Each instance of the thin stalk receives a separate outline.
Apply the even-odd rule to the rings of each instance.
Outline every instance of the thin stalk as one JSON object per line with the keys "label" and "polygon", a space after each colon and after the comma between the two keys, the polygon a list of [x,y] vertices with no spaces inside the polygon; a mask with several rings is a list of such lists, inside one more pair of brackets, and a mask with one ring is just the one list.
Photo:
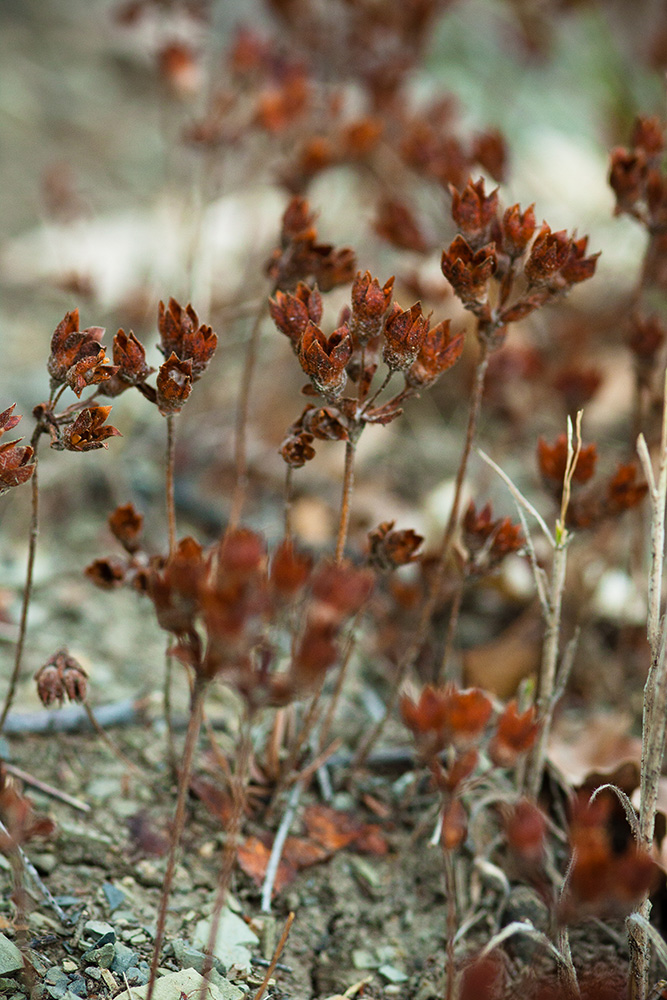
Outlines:
{"label": "thin stalk", "polygon": [[120,749],[105,730],[96,717],[88,701],[84,700],[82,703],[91,726],[95,732],[119,761],[137,776],[143,776],[142,770],[127,757]]}
{"label": "thin stalk", "polygon": [[290,910],[281,935],[267,970],[263,981],[252,1000],[262,1000],[271,978],[286,944],[292,924],[295,918],[295,913]]}
{"label": "thin stalk", "polygon": [[169,639],[165,652],[165,670],[163,686],[163,710],[165,721],[167,745],[167,759],[173,776],[177,778],[177,767],[174,734],[172,703],[173,674],[174,660],[170,653],[171,641]]}
{"label": "thin stalk", "polygon": [[[650,853],[653,846],[658,791],[665,749],[667,716],[667,671],[665,661],[667,637],[662,610],[662,595],[665,540],[665,507],[667,499],[667,375],[666,371],[661,439],[656,481],[645,439],[640,434],[636,448],[649,485],[649,495],[651,507],[651,551],[648,590],[647,635],[651,653],[651,661],[645,686],[642,727],[642,750],[640,779],[639,846]],[[639,925],[629,937],[631,954],[630,991],[631,1000],[644,1000],[647,992],[650,951],[647,934]],[[648,921],[652,907],[647,896],[638,909],[639,914]]]}
{"label": "thin stalk", "polygon": [[336,564],[340,564],[342,560],[349,526],[350,510],[350,502],[354,479],[354,464],[356,447],[354,443],[348,440],[346,444],[343,488],[335,557]]}
{"label": "thin stalk", "polygon": [[41,425],[36,425],[30,442],[34,453],[34,471],[31,478],[31,517],[29,531],[28,553],[22,605],[14,663],[12,672],[0,719],[0,734],[3,731],[6,719],[14,700],[17,686],[20,675],[27,628],[28,615],[32,594],[34,567],[39,529],[39,496],[38,473],[38,458],[37,453],[38,445],[43,429]]}
{"label": "thin stalk", "polygon": [[284,495],[284,532],[286,541],[291,541],[292,537],[292,513],[293,491],[293,467],[289,465],[286,468]]}
{"label": "thin stalk", "polygon": [[455,874],[452,851],[443,845],[443,856],[447,910],[447,932],[445,985],[444,996],[445,1000],[452,1000],[454,993],[455,965],[455,941],[458,919],[457,910]]}
{"label": "thin stalk", "polygon": [[454,596],[450,611],[443,656],[436,676],[434,680],[436,684],[440,684],[443,677],[450,681],[454,680],[452,674],[451,661],[454,643],[454,639],[458,623],[465,585],[465,577],[462,577],[456,590]]}
{"label": "thin stalk", "polygon": [[169,556],[173,555],[176,545],[176,519],[174,493],[175,440],[175,414],[166,415],[167,431],[166,472],[166,500],[169,546]]}
{"label": "thin stalk", "polygon": [[191,702],[189,719],[180,771],[176,806],[171,833],[169,853],[164,878],[155,936],[155,940],[146,1000],[152,1000],[165,929],[166,917],[176,864],[177,855],[185,823],[186,803],[195,750],[201,726],[203,705],[208,682],[197,676],[194,683]]}
{"label": "thin stalk", "polygon": [[226,833],[207,945],[205,952],[206,956],[202,970],[203,979],[199,996],[200,1000],[206,1000],[209,981],[214,962],[214,953],[222,914],[237,856],[239,836],[247,802],[247,790],[252,750],[251,727],[251,717],[248,712],[243,721],[241,737],[232,784],[233,807]]}
{"label": "thin stalk", "polygon": [[320,753],[323,749],[328,737],[338,704],[351,659],[356,643],[356,627],[364,610],[363,606],[356,614],[349,631],[348,637],[341,665],[336,679],[336,683],[319,734],[318,744]]}
{"label": "thin stalk", "polygon": [[261,326],[267,306],[267,298],[263,298],[254,320],[247,346],[236,413],[235,432],[235,483],[227,529],[227,533],[233,531],[238,525],[246,497],[248,482],[247,443],[247,435],[252,385],[257,363]]}
{"label": "thin stalk", "polygon": [[536,704],[538,720],[540,727],[536,743],[528,766],[526,778],[526,790],[528,795],[534,799],[538,796],[543,776],[554,705],[553,697],[555,688],[558,661],[563,591],[565,584],[568,539],[567,534],[564,540],[558,541],[554,553],[550,586],[547,598],[548,613],[546,617],[545,634],[538,683]]}
{"label": "thin stalk", "polygon": [[489,357],[489,346],[486,340],[480,340],[480,355],[477,362],[473,391],[470,403],[464,448],[461,457],[455,483],[454,496],[450,513],[437,554],[438,561],[414,636],[399,663],[383,716],[372,729],[367,739],[363,742],[352,763],[352,771],[362,767],[372,748],[380,737],[397,704],[402,685],[422,646],[438,597],[444,576],[446,563],[459,516],[462,492],[478,423]]}

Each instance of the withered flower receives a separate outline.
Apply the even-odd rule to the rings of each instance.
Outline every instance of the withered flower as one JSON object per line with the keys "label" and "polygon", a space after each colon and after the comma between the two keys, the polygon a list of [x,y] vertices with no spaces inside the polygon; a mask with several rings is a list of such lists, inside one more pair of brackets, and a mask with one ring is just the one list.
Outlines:
{"label": "withered flower", "polygon": [[464,306],[474,306],[486,301],[488,293],[488,282],[495,272],[497,264],[495,245],[491,243],[474,252],[463,236],[457,235],[450,245],[449,249],[443,252],[441,260],[441,268],[445,277],[451,284],[456,294],[461,300]]}
{"label": "withered flower", "polygon": [[0,763],[0,818],[8,833],[0,835],[0,852],[11,853],[19,846],[36,837],[47,837],[55,831],[55,824],[50,818],[35,813],[32,801],[17,788],[13,778],[9,777]]}
{"label": "withered flower", "polygon": [[378,205],[377,214],[374,224],[374,229],[378,236],[399,249],[409,250],[419,253],[427,253],[429,245],[414,214],[404,202],[389,198],[384,198]]}
{"label": "withered flower", "polygon": [[430,329],[427,332],[416,360],[405,373],[406,384],[412,389],[419,390],[429,387],[445,372],[455,364],[462,354],[464,343],[464,334],[454,336],[450,330],[450,320],[446,319]]}
{"label": "withered flower", "polygon": [[638,466],[633,462],[625,464],[620,464],[606,486],[604,504],[606,514],[614,516],[638,505],[647,494],[648,486],[646,482],[638,481]]}
{"label": "withered flower", "polygon": [[451,184],[450,191],[452,198],[451,215],[458,228],[471,247],[476,250],[488,242],[491,225],[496,217],[498,209],[498,193],[497,189],[486,196],[484,178],[473,183],[470,179],[461,193]]}
{"label": "withered flower", "polygon": [[182,362],[190,361],[191,367],[190,375],[193,383],[199,379],[208,365],[217,347],[217,336],[209,326],[200,323],[196,312],[189,303],[184,310],[175,299],[170,297],[167,308],[161,300],[158,309],[158,327],[161,340],[160,349],[165,357],[170,360],[174,354]]}
{"label": "withered flower", "polygon": [[283,216],[281,235],[281,246],[274,250],[266,266],[266,270],[276,289],[285,290],[308,278],[314,279],[321,290],[326,291],[352,280],[356,269],[356,259],[353,251],[348,248],[336,249],[331,244],[317,244],[317,232],[314,222],[315,218],[306,199],[294,196],[290,201]]}
{"label": "withered flower", "polygon": [[423,541],[423,537],[416,533],[413,529],[393,530],[395,521],[383,522],[369,533],[370,550],[369,555],[369,562],[373,567],[385,571],[390,571],[414,561],[417,557],[417,552]]}
{"label": "withered flower", "polygon": [[651,367],[658,352],[665,342],[667,335],[665,328],[657,316],[642,317],[634,316],[628,338],[628,345],[635,356],[639,365]]}
{"label": "withered flower", "polygon": [[635,206],[644,196],[648,170],[646,154],[641,148],[630,151],[623,148],[615,148],[611,153],[611,162],[609,178],[609,183],[616,197],[615,215],[624,212],[632,212]]}
{"label": "withered flower", "polygon": [[[16,440],[0,443],[0,496],[12,488],[23,484],[29,480],[35,469],[33,448],[28,445],[20,445],[21,438]],[[13,429],[19,422],[22,417],[12,415],[16,404],[13,404],[0,414],[0,438],[8,431]]]}
{"label": "withered flower", "polygon": [[156,381],[158,409],[163,416],[179,412],[191,393],[193,380],[192,369],[192,362],[188,360],[181,360],[173,351],[166,361],[159,367]]}
{"label": "withered flower", "polygon": [[559,274],[560,280],[567,286],[580,283],[593,277],[600,252],[585,257],[589,237],[585,236],[579,239],[571,241],[570,249],[567,259],[560,269]]}
{"label": "withered flower", "polygon": [[403,311],[398,304],[394,303],[393,309],[386,321],[384,333],[383,360],[388,367],[396,372],[408,369],[416,360],[424,342],[429,326],[429,320],[423,316],[421,304],[416,302],[409,310]]}
{"label": "withered flower", "polygon": [[84,390],[90,385],[98,384],[108,380],[117,373],[118,367],[110,364],[110,359],[106,356],[104,348],[99,346],[96,354],[92,353],[73,364],[66,372],[65,379],[67,384],[79,398]]}
{"label": "withered flower", "polygon": [[391,302],[394,280],[393,276],[381,287],[377,278],[373,278],[369,271],[357,273],[351,290],[352,314],[350,329],[356,343],[363,346],[371,339],[381,332],[383,320]]}
{"label": "withered flower", "polygon": [[118,588],[125,582],[127,574],[127,566],[117,558],[109,557],[111,558],[104,558],[96,559],[85,568],[84,572],[86,576],[93,584],[101,589],[110,590]]}
{"label": "withered flower", "polygon": [[448,745],[467,746],[482,734],[492,713],[492,704],[484,693],[478,689],[460,690],[451,685],[439,689],[427,684],[423,689],[417,702],[404,695],[400,702],[400,711],[406,725],[411,729],[421,751],[426,756],[437,754]]}
{"label": "withered flower", "polygon": [[572,242],[566,231],[562,230],[554,233],[546,222],[544,222],[534,241],[528,258],[524,267],[524,272],[531,285],[539,285],[548,282],[570,259],[572,251]]}
{"label": "withered flower", "polygon": [[114,436],[121,436],[121,432],[113,425],[103,426],[111,410],[111,406],[96,406],[86,408],[77,416],[73,423],[65,427],[60,440],[53,441],[51,446],[57,450],[85,451],[108,447],[107,439]]}
{"label": "withered flower", "polygon": [[547,821],[542,811],[530,799],[521,798],[503,815],[505,832],[508,845],[516,856],[525,864],[531,867],[541,862],[544,856],[547,830]]}
{"label": "withered flower", "polygon": [[518,258],[523,254],[534,234],[536,226],[536,222],[533,203],[522,214],[518,203],[505,210],[502,221],[502,249],[512,258]]}
{"label": "withered flower", "polygon": [[488,750],[491,759],[498,767],[510,767],[514,765],[520,756],[531,750],[535,742],[539,728],[535,706],[532,706],[522,713],[518,712],[517,702],[513,700],[506,707],[498,720],[495,733],[490,742]]}
{"label": "withered flower", "polygon": [[47,364],[47,369],[51,378],[51,387],[55,388],[65,382],[69,369],[78,362],[90,356],[98,357],[100,350],[100,343],[105,331],[100,327],[93,327],[79,331],[79,311],[76,309],[67,313],[54,332],[51,341],[50,354]]}
{"label": "withered flower", "polygon": [[291,541],[286,539],[276,549],[271,560],[270,573],[270,583],[275,592],[282,598],[290,598],[303,588],[308,580],[312,569],[312,560],[310,556],[297,550]]}
{"label": "withered flower", "polygon": [[308,325],[309,320],[316,325],[320,322],[322,315],[322,299],[317,287],[312,288],[303,282],[299,282],[293,294],[289,292],[276,291],[275,298],[269,299],[269,310],[276,327],[290,339],[294,352],[298,352],[299,342]]}
{"label": "withered flower", "polygon": [[473,142],[472,154],[474,158],[490,175],[496,182],[501,183],[505,180],[507,157],[507,147],[502,133],[494,128],[475,135]]}
{"label": "withered flower", "polygon": [[492,571],[508,555],[523,548],[525,541],[519,525],[514,525],[509,517],[493,520],[491,504],[486,504],[479,512],[471,500],[463,519],[463,540],[469,554],[466,569],[470,574]]}
{"label": "withered flower", "polygon": [[108,523],[111,531],[128,553],[132,554],[138,550],[140,546],[139,539],[143,525],[143,516],[135,510],[133,504],[129,503],[120,506],[109,516]]}
{"label": "withered flower", "polygon": [[85,701],[87,690],[87,673],[78,661],[68,653],[67,649],[61,649],[51,657],[35,674],[38,694],[43,704],[48,707],[56,701],[61,705],[66,697],[71,701],[80,703]]}
{"label": "withered flower", "polygon": [[316,389],[325,396],[334,398],[342,393],[347,379],[345,369],[352,355],[352,341],[346,326],[342,326],[328,337],[310,320],[299,342],[298,355],[302,367]]}
{"label": "withered flower", "polygon": [[312,447],[313,435],[303,431],[295,433],[290,433],[283,442],[279,450],[284,461],[292,468],[300,468],[315,457],[315,449]]}
{"label": "withered flower", "polygon": [[159,625],[164,629],[178,636],[185,635],[194,635],[194,622],[199,606],[199,590],[206,573],[206,566],[202,548],[192,537],[185,537],[178,542],[176,549],[161,568],[154,568],[149,577],[148,586],[149,595],[154,604]]}
{"label": "withered flower", "polygon": [[[538,438],[537,453],[539,469],[542,476],[556,484],[562,484],[567,466],[567,438],[565,434],[560,434],[550,446],[542,437]],[[573,482],[582,484],[587,482],[593,475],[597,461],[597,449],[595,443],[581,447],[572,478]]]}
{"label": "withered flower", "polygon": [[118,366],[118,379],[129,386],[139,384],[145,381],[148,376],[155,370],[147,364],[145,348],[131,330],[127,335],[123,329],[119,329],[113,340],[113,363]]}

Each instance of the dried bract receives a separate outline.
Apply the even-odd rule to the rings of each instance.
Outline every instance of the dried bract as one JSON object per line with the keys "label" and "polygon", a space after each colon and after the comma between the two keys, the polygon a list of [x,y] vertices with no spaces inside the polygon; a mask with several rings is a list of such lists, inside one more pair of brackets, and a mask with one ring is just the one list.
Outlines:
{"label": "dried bract", "polygon": [[105,331],[100,327],[94,327],[79,331],[79,311],[76,309],[67,313],[62,321],[58,325],[52,336],[50,354],[47,364],[47,369],[51,378],[51,385],[53,389],[66,381],[68,372],[76,363],[91,356],[98,357],[100,353],[100,343]]}
{"label": "dried bract", "polygon": [[369,533],[370,550],[368,559],[371,566],[382,571],[390,571],[414,561],[417,557],[417,552],[424,538],[411,529],[393,531],[395,521],[383,522]]}
{"label": "dried bract", "polygon": [[191,393],[193,380],[192,369],[192,362],[188,360],[181,360],[173,351],[166,361],[159,368],[156,382],[157,394],[157,403],[160,413],[165,416],[179,412]]}
{"label": "dried bract", "polygon": [[[19,444],[22,439],[0,443],[0,495],[15,487],[23,484],[28,481],[35,471],[34,451],[31,446]],[[0,414],[0,438],[8,431],[13,429],[22,417],[13,415],[16,404],[13,404]]]}
{"label": "dried bract", "polygon": [[383,360],[388,367],[395,371],[403,371],[409,368],[414,364],[422,348],[429,326],[429,320],[423,316],[420,302],[415,304],[408,310],[404,311],[394,302],[394,307],[386,321],[384,333]]}
{"label": "dried bract", "polygon": [[464,343],[464,334],[453,335],[450,330],[450,320],[444,320],[428,330],[426,334],[417,358],[410,368],[405,373],[406,385],[418,391],[429,387],[435,383],[439,377],[458,361],[463,351]]}
{"label": "dried bract", "polygon": [[66,426],[62,432],[61,438],[53,441],[51,446],[57,450],[67,450],[80,452],[108,447],[107,439],[114,436],[120,436],[120,431],[112,425],[103,426],[108,417],[111,410],[111,406],[96,406],[86,408],[80,412],[72,424]]}
{"label": "dried bract", "polygon": [[87,690],[87,673],[76,659],[70,655],[66,649],[61,649],[50,658],[35,674],[38,694],[43,704],[47,707],[57,701],[60,705],[66,698],[79,703],[85,701]]}
{"label": "dried bract", "polygon": [[298,345],[298,356],[302,367],[317,391],[328,397],[334,398],[342,393],[347,379],[345,369],[352,355],[352,341],[346,326],[342,326],[327,338],[316,324],[309,321]]}

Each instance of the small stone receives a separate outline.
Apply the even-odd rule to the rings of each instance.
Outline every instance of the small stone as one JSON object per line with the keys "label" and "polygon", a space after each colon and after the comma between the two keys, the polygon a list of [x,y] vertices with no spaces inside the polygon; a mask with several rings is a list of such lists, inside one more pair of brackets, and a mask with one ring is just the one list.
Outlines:
{"label": "small stone", "polygon": [[[191,996],[198,996],[204,981],[202,976],[193,969],[187,969],[174,973],[170,973],[156,980],[153,995],[153,1000],[181,1000],[182,995]],[[225,987],[210,982],[205,993],[207,1000],[242,1000],[244,994],[240,989],[227,981],[221,980]],[[149,988],[145,986],[131,991],[126,991],[118,995],[114,1000],[145,1000]]]}
{"label": "small stone", "polygon": [[65,958],[62,962],[62,969],[67,973],[73,972],[77,971],[79,966],[77,962],[70,958]]}
{"label": "small stone", "polygon": [[120,942],[115,945],[115,952],[113,960],[110,967],[113,972],[121,974],[129,969],[136,962],[136,954],[131,948]]}
{"label": "small stone", "polygon": [[78,973],[71,977],[69,984],[69,992],[78,997],[88,997],[87,989],[85,977]]}
{"label": "small stone", "polygon": [[85,952],[82,956],[82,960],[89,964],[94,964],[101,968],[109,968],[114,960],[115,950],[115,946],[112,942],[107,942],[100,947],[96,947]]}
{"label": "small stone", "polygon": [[354,949],[352,952],[352,961],[355,969],[374,969],[378,967],[380,963],[378,959],[370,951],[363,949]]}
{"label": "small stone", "polygon": [[[251,972],[251,953],[248,946],[257,948],[260,940],[241,918],[227,908],[222,911],[216,940],[212,949],[214,954],[220,961],[225,969],[235,966],[245,972]],[[197,922],[193,936],[193,945],[201,950],[207,949],[211,923],[211,918]]]}
{"label": "small stone", "polygon": [[101,938],[110,933],[114,935],[114,941],[115,939],[115,932],[113,926],[104,921],[89,920],[84,924],[84,929],[87,933],[88,937],[92,939],[97,943]]}
{"label": "small stone", "polygon": [[84,971],[86,976],[92,978],[97,981],[101,981],[102,977],[102,971],[99,967],[93,966],[87,966]]}
{"label": "small stone", "polygon": [[154,863],[146,859],[142,859],[136,863],[136,871],[137,881],[142,885],[149,888],[153,887],[162,888],[164,877],[164,871],[156,866]]}
{"label": "small stone", "polygon": [[56,866],[57,860],[54,854],[50,853],[33,853],[31,855],[31,861],[37,869],[40,874],[44,875],[48,875],[52,873]]}
{"label": "small stone", "polygon": [[402,971],[391,965],[381,965],[378,970],[379,974],[390,983],[396,984],[406,982],[409,977]]}
{"label": "small stone", "polygon": [[23,962],[21,953],[17,946],[8,938],[4,934],[0,934],[0,976],[4,976],[8,973],[19,971],[23,968]]}
{"label": "small stone", "polygon": [[112,913],[120,907],[126,900],[126,896],[124,892],[112,883],[104,882],[102,886],[103,892],[110,912]]}

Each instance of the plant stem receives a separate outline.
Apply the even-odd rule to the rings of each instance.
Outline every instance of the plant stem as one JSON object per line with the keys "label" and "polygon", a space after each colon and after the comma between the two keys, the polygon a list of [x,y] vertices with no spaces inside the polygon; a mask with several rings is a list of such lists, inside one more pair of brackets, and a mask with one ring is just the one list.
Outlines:
{"label": "plant stem", "polygon": [[235,432],[235,483],[227,529],[227,533],[233,531],[238,525],[245,501],[248,483],[247,446],[247,433],[252,385],[257,361],[261,327],[267,305],[267,298],[263,297],[256,313],[247,346],[236,413]]}
{"label": "plant stem", "polygon": [[169,853],[164,878],[156,929],[155,940],[146,999],[151,1000],[153,994],[164,934],[171,888],[176,865],[177,854],[185,823],[186,803],[195,750],[201,726],[203,705],[208,682],[198,676],[195,680],[192,694],[189,719],[180,771],[176,806],[171,833]]}
{"label": "plant stem", "polygon": [[173,555],[176,545],[176,517],[174,495],[175,438],[175,414],[166,415],[167,431],[166,476],[166,498],[169,546],[169,556]]}
{"label": "plant stem", "polygon": [[227,828],[207,945],[205,953],[206,957],[202,970],[203,981],[199,996],[201,1000],[206,1000],[208,983],[214,962],[214,955],[222,911],[228,891],[237,856],[239,835],[247,801],[247,787],[252,749],[251,728],[251,716],[248,711],[243,720],[241,737],[232,784],[233,809]]}
{"label": "plant stem", "polygon": [[[666,372],[661,439],[656,482],[646,442],[641,434],[638,440],[637,449],[648,482],[651,508],[651,555],[648,590],[647,635],[651,653],[651,660],[645,687],[642,726],[642,750],[640,780],[639,834],[639,847],[650,852],[653,846],[658,789],[661,776],[666,740],[667,708],[667,672],[665,660],[667,637],[662,610],[662,581],[665,543],[665,507],[667,499],[667,376]],[[629,935],[631,955],[630,986],[631,1000],[644,1000],[647,991],[650,950],[646,934],[639,926]],[[637,910],[648,921],[651,908],[650,900],[646,896]]]}
{"label": "plant stem", "polygon": [[556,546],[554,552],[550,586],[547,596],[547,608],[545,634],[540,668],[536,703],[538,720],[540,727],[535,747],[527,767],[526,782],[527,794],[535,800],[538,796],[542,781],[553,712],[559,649],[562,603],[565,582],[569,536],[564,528],[562,533],[558,532]]}
{"label": "plant stem", "polygon": [[489,359],[489,346],[487,340],[481,340],[472,395],[469,410],[465,442],[457,473],[452,507],[437,554],[437,563],[413,638],[398,665],[396,675],[388,698],[384,715],[372,729],[367,739],[363,742],[352,763],[352,771],[362,767],[372,748],[380,737],[388,720],[393,713],[398,700],[401,687],[421,648],[436,604],[444,576],[446,561],[458,521],[462,490],[475,437]]}
{"label": "plant stem", "polygon": [[446,1000],[452,1000],[454,993],[455,965],[454,943],[457,927],[457,911],[455,875],[452,851],[443,846],[443,855],[447,909],[446,975],[444,996]]}
{"label": "plant stem", "polygon": [[264,994],[286,944],[292,924],[295,918],[295,913],[290,910],[281,935],[267,970],[263,981],[252,1000],[262,1000]]}
{"label": "plant stem", "polygon": [[40,423],[35,428],[30,442],[34,453],[34,471],[31,478],[31,490],[32,500],[27,563],[19,630],[12,673],[0,718],[0,734],[3,731],[6,719],[14,700],[17,685],[20,674],[27,627],[28,614],[32,593],[34,566],[39,528],[39,497],[38,474],[38,459],[37,452],[39,440],[43,431]]}
{"label": "plant stem", "polygon": [[293,467],[288,465],[286,469],[284,496],[284,533],[286,541],[291,541],[292,537],[292,515],[293,485]]}
{"label": "plant stem", "polygon": [[342,560],[349,526],[350,508],[350,502],[354,479],[355,444],[348,440],[346,444],[343,488],[335,557],[336,564],[340,564]]}

